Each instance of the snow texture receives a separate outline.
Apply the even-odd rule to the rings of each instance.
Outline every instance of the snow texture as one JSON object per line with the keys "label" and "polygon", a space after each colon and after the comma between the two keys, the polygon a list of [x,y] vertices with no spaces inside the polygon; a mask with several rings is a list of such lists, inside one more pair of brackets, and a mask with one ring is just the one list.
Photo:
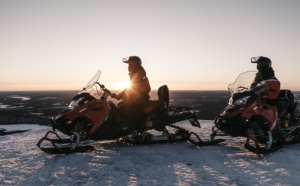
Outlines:
{"label": "snow texture", "polygon": [[[11,135],[0,137],[0,185],[40,185],[111,185],[116,186],[131,185],[217,185],[299,185],[300,182],[298,178],[300,171],[300,144],[289,145],[278,151],[267,155],[257,155],[247,151],[243,148],[244,138],[237,138],[225,137],[227,141],[215,146],[210,146],[198,147],[188,142],[183,142],[175,144],[129,145],[124,144],[113,141],[88,142],[96,146],[96,150],[91,152],[71,154],[67,155],[50,155],[43,152],[37,148],[36,143],[51,127],[39,127],[24,133]],[[179,124],[183,127],[200,134],[202,138],[208,140],[213,125],[213,121],[201,121],[202,129],[192,127],[187,121]]]}

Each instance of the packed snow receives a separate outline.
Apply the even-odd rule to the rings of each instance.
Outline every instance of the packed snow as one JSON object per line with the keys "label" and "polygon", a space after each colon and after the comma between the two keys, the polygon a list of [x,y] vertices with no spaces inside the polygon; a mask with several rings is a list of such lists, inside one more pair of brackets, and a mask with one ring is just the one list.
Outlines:
{"label": "packed snow", "polygon": [[[77,153],[66,155],[49,155],[40,150],[36,145],[37,141],[51,128],[44,126],[38,126],[25,133],[9,135],[0,137],[0,185],[90,185],[114,185],[118,186],[127,185],[244,185],[299,185],[300,161],[300,144],[289,145],[278,151],[267,155],[257,155],[248,151],[243,148],[244,138],[237,138],[225,137],[227,141],[215,146],[210,146],[198,147],[188,142],[165,144],[139,145],[128,145],[114,141],[88,142],[95,146],[96,150],[83,153]],[[202,138],[209,140],[209,135],[214,122],[209,120],[200,121],[202,127],[201,129],[193,127],[187,122],[178,123],[180,126],[200,134]]]}

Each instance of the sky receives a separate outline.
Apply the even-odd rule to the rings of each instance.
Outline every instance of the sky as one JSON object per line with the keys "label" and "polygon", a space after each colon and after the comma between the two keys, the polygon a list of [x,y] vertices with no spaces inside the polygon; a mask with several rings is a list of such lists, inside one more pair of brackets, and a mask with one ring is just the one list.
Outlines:
{"label": "sky", "polygon": [[228,84],[233,82],[240,73],[249,70],[256,70],[256,65],[250,62],[250,57],[261,56],[266,56],[270,58],[277,77],[281,82],[281,87],[296,91],[300,90],[300,78],[299,74],[300,66],[300,35],[300,0],[263,0],[244,1],[236,0],[153,0],[149,1],[127,0],[25,0],[0,0],[0,91],[45,90],[80,90],[93,76],[99,70],[103,71],[99,80],[109,89],[123,88],[122,85],[129,81],[127,65],[122,62],[122,58],[134,55],[140,56],[153,90],[164,84],[168,85],[170,90],[227,90]]}

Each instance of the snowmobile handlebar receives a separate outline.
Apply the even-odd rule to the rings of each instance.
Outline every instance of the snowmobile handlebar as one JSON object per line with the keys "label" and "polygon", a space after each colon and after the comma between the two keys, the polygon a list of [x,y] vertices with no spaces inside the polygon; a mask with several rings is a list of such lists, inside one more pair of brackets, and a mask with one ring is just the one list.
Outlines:
{"label": "snowmobile handlebar", "polygon": [[102,90],[106,93],[110,95],[111,93],[112,92],[107,89],[106,88],[102,83],[101,85],[98,81],[97,83],[101,89]]}
{"label": "snowmobile handlebar", "polygon": [[101,89],[102,90],[113,98],[118,99],[116,100],[120,100],[120,98],[114,93],[113,93],[107,89],[106,89],[104,85],[99,83],[100,82],[96,82],[99,86]]}

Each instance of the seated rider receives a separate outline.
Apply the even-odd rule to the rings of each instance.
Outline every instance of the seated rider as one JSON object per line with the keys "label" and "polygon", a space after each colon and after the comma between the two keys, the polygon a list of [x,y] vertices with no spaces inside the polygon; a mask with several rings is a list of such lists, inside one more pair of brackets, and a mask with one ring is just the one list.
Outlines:
{"label": "seated rider", "polygon": [[[271,66],[271,61],[269,58],[261,56],[255,61],[251,61],[258,64],[257,65],[258,73],[257,73],[253,83],[251,86],[252,87],[256,86],[257,84],[262,82],[265,81],[265,85],[267,86],[268,90],[268,92],[266,98],[266,103],[274,107],[278,105],[278,100],[280,92],[280,83],[276,77],[275,76],[274,71]],[[289,104],[293,105],[289,106],[287,111],[290,115],[290,119],[291,125],[295,124],[297,121],[297,119],[295,115],[296,104],[291,104],[294,103],[294,97],[292,93],[289,94],[289,99],[292,100]]]}
{"label": "seated rider", "polygon": [[251,62],[256,63],[257,63],[257,65],[258,73],[257,73],[255,78],[251,86],[251,88],[255,87],[256,86],[261,86],[267,88],[268,91],[265,96],[266,98],[266,103],[272,106],[276,106],[277,102],[278,102],[278,98],[280,91],[280,83],[276,77],[275,76],[273,68],[271,66],[271,61],[270,59],[266,57],[261,56],[256,60]]}
{"label": "seated rider", "polygon": [[119,105],[119,109],[122,119],[127,119],[136,122],[138,125],[144,118],[145,115],[142,110],[146,107],[149,102],[149,97],[150,99],[149,93],[151,89],[148,79],[146,75],[146,72],[142,66],[142,60],[137,56],[131,56],[127,58],[123,58],[123,62],[128,64],[128,68],[130,80],[131,85],[130,88],[124,89],[121,93],[117,94],[111,94],[111,97],[123,101]]}

